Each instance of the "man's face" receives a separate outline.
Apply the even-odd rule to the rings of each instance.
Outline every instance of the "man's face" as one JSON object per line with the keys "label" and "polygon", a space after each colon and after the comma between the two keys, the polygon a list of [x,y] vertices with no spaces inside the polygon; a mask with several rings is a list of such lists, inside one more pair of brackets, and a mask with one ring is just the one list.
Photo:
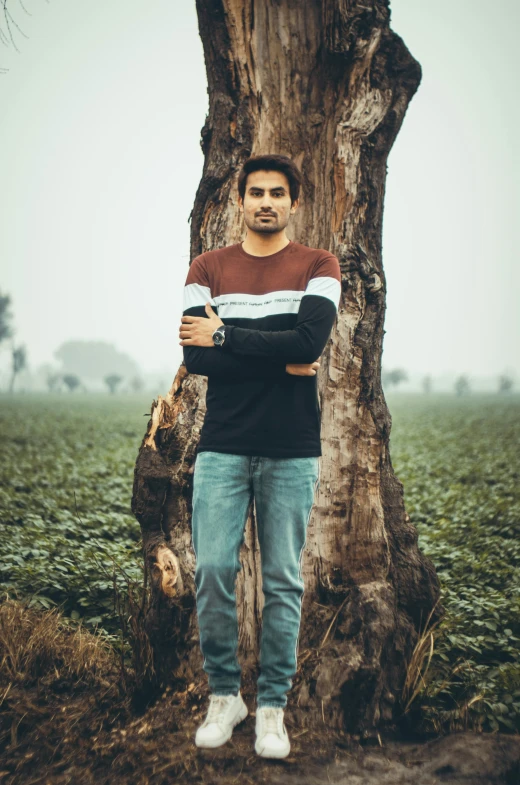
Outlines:
{"label": "man's face", "polygon": [[244,199],[238,198],[239,208],[243,212],[246,225],[250,231],[261,233],[274,233],[283,231],[289,222],[290,216],[296,211],[298,204],[298,199],[291,206],[291,200],[288,180],[285,174],[275,171],[259,170],[249,174],[247,178]]}

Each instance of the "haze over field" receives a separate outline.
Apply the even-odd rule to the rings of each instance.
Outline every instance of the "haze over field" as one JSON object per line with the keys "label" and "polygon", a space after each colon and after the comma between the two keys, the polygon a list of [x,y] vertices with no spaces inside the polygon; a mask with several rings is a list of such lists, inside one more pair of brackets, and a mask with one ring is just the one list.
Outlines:
{"label": "haze over field", "polygon": [[[30,370],[54,361],[53,352],[66,340],[106,340],[136,361],[145,373],[160,373],[168,386],[183,357],[178,338],[183,286],[189,262],[189,216],[204,163],[199,141],[208,105],[204,62],[194,2],[174,3],[156,0],[144,6],[136,0],[113,0],[108,4],[80,2],[28,0],[29,16],[14,4],[12,14],[28,38],[13,32],[19,50],[0,48],[0,66],[10,69],[0,76],[0,168],[3,186],[0,234],[1,292],[11,294],[17,343],[26,343]],[[513,240],[514,217],[518,214],[518,156],[512,140],[520,109],[514,100],[519,63],[516,43],[520,6],[513,0],[498,0],[490,17],[485,0],[440,1],[392,0],[392,24],[423,68],[423,81],[409,108],[389,159],[384,222],[383,259],[388,285],[383,366],[406,368],[412,381],[427,373],[440,380],[464,372],[476,379],[511,372],[518,381],[520,370],[519,270]],[[6,344],[0,353],[1,386],[3,390],[10,359]]]}

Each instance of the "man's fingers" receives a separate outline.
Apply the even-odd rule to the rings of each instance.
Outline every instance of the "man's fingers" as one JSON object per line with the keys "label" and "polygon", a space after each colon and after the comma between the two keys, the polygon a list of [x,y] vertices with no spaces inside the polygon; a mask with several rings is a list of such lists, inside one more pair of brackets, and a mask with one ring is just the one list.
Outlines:
{"label": "man's fingers", "polygon": [[306,376],[315,376],[320,365],[319,361],[316,361],[312,363],[294,363],[286,365],[286,370],[289,374],[293,375]]}

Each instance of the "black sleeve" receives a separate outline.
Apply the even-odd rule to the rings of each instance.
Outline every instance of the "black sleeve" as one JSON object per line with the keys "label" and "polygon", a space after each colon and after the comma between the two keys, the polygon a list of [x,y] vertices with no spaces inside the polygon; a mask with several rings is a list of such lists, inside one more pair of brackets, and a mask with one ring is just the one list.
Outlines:
{"label": "black sleeve", "polygon": [[318,359],[326,345],[337,315],[337,308],[329,298],[317,295],[303,295],[301,302],[295,329],[278,331],[263,331],[232,326],[229,327],[229,337],[222,347],[229,355],[255,357],[259,359],[271,358],[281,360],[287,363],[312,363]]}
{"label": "black sleeve", "polygon": [[231,381],[273,379],[279,379],[287,376],[285,360],[277,364],[260,360],[252,360],[246,357],[240,358],[227,354],[223,354],[220,347],[207,347],[185,346],[183,350],[184,362],[189,373]]}
{"label": "black sleeve", "polygon": [[191,347],[183,347],[184,362],[189,373],[231,381],[273,379],[285,378],[287,374],[285,360],[281,364],[265,363],[261,361],[252,361],[248,358],[242,358],[234,357],[228,354],[223,354],[220,347]]}
{"label": "black sleeve", "polygon": [[[286,366],[286,361],[278,359],[253,358],[234,355],[222,352],[228,339],[226,338],[224,345],[220,347],[183,346],[183,356],[186,369],[191,373],[231,381],[273,379],[278,379],[287,377]],[[183,315],[208,317],[203,306],[197,306],[183,311]]]}

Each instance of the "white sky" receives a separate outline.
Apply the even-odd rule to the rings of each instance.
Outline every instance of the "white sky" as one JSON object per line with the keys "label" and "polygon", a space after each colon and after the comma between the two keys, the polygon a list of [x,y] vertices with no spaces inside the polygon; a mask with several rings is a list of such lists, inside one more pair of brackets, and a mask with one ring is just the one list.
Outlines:
{"label": "white sky", "polygon": [[[30,367],[52,361],[55,348],[68,339],[107,340],[132,356],[145,371],[164,370],[171,380],[183,356],[178,341],[183,286],[189,262],[189,216],[204,163],[199,142],[208,104],[202,46],[198,35],[195,0],[109,0],[23,0],[32,17],[26,16],[18,2],[11,0],[12,14],[28,38],[13,31],[20,53],[0,45],[0,66],[10,69],[0,77],[0,194],[0,291],[12,294],[16,341],[27,344]],[[412,373],[520,374],[519,266],[512,235],[518,214],[519,165],[512,134],[519,127],[517,34],[520,18],[520,4],[514,0],[496,0],[491,14],[488,0],[392,0],[392,26],[423,67],[423,81],[411,103],[389,159],[384,222],[383,260],[388,286],[383,363],[388,369],[400,365]],[[8,351],[3,349],[0,365],[8,364]]]}

